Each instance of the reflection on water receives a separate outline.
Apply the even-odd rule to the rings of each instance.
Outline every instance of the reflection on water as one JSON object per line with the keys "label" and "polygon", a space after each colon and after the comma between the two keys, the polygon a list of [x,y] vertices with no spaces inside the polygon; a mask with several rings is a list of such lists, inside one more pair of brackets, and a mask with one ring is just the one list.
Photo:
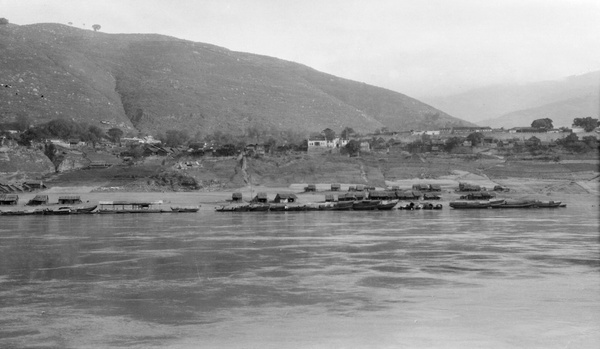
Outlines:
{"label": "reflection on water", "polygon": [[598,217],[595,208],[573,207],[559,210],[407,211],[372,212],[218,213],[178,214],[2,217],[0,232],[0,347],[78,348],[115,346],[131,348],[160,347],[182,348],[204,346],[213,347],[503,347],[600,347],[600,265],[598,241]]}

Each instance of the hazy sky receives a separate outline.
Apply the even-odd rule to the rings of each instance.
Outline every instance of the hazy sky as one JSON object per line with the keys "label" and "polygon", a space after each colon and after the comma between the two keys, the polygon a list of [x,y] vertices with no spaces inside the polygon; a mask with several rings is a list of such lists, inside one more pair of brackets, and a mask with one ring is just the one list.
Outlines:
{"label": "hazy sky", "polygon": [[0,16],[18,25],[49,22],[67,24],[88,29],[95,23],[102,25],[101,31],[108,33],[157,33],[220,46],[233,50],[261,54],[298,62],[334,75],[387,88],[416,97],[428,95],[457,93],[472,87],[507,82],[525,82],[552,79],[600,70],[600,0],[286,0],[0,0]]}

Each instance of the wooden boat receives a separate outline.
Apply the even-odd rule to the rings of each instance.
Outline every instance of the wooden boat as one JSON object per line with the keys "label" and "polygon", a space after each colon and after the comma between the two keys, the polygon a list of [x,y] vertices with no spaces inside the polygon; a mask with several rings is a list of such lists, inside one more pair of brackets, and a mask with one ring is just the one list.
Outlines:
{"label": "wooden boat", "polygon": [[170,207],[172,212],[181,213],[189,213],[198,212],[200,208],[199,206],[181,206],[177,207]]}
{"label": "wooden boat", "polygon": [[35,211],[36,210],[10,210],[6,211],[0,211],[0,215],[13,216],[31,215],[36,214]]}
{"label": "wooden boat", "polygon": [[279,212],[286,211],[287,211],[288,207],[287,208],[287,204],[280,203],[270,204],[269,211]]}
{"label": "wooden boat", "polygon": [[103,214],[115,214],[138,213],[157,213],[168,212],[157,207],[162,204],[162,201],[150,202],[124,201],[100,201],[99,204],[100,208],[98,209],[98,213]]}
{"label": "wooden boat", "polygon": [[503,202],[497,203],[492,203],[491,206],[493,208],[529,208],[533,206],[534,204],[533,202],[525,200],[504,200]]}
{"label": "wooden boat", "polygon": [[268,211],[270,206],[269,204],[250,204],[248,207],[248,211],[254,212],[259,211]]}
{"label": "wooden boat", "polygon": [[67,215],[71,214],[72,210],[71,207],[66,206],[62,206],[54,209],[48,209],[43,213],[46,215]]}
{"label": "wooden boat", "polygon": [[249,205],[245,204],[241,204],[243,205],[229,205],[219,206],[215,208],[215,211],[220,212],[245,212],[249,210]]}
{"label": "wooden boat", "polygon": [[542,201],[536,200],[534,201],[533,202],[533,207],[542,208],[549,208],[564,207],[567,205],[561,206],[563,202],[557,201]]}
{"label": "wooden boat", "polygon": [[304,204],[306,212],[307,211],[316,211],[320,209],[320,208],[319,204],[313,203],[309,203],[305,205]]}
{"label": "wooden boat", "polygon": [[355,201],[352,206],[353,211],[354,210],[376,210],[381,201],[379,200],[362,200],[360,201]]}
{"label": "wooden boat", "polygon": [[215,207],[215,211],[220,212],[234,212],[234,206],[230,205],[228,205],[226,206],[225,205],[221,206]]}
{"label": "wooden boat", "polygon": [[79,207],[75,207],[73,208],[71,213],[76,214],[90,214],[94,213],[94,212],[98,206],[96,205],[90,205],[92,206]]}
{"label": "wooden boat", "polygon": [[351,210],[353,207],[354,202],[352,201],[344,201],[340,202],[337,202],[331,209],[331,210],[338,211],[344,211]]}
{"label": "wooden boat", "polygon": [[287,207],[287,211],[306,211],[307,209],[308,208],[304,205],[298,204],[288,204]]}
{"label": "wooden boat", "polygon": [[378,204],[377,207],[378,210],[390,210],[394,209],[397,204],[400,201],[396,200],[393,200],[389,201],[383,201]]}
{"label": "wooden boat", "polygon": [[335,207],[336,203],[332,202],[327,202],[323,204],[320,204],[319,206],[319,210],[331,210]]}
{"label": "wooden boat", "polygon": [[453,201],[449,203],[449,206],[455,209],[486,209],[491,207],[491,203],[488,201],[472,201],[468,200],[470,201]]}

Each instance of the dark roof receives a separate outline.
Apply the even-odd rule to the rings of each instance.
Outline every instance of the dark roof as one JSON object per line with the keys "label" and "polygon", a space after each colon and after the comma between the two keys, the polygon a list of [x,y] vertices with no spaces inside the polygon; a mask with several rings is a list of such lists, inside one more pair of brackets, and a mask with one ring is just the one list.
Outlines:
{"label": "dark roof", "polygon": [[36,201],[48,201],[48,195],[45,195],[39,194],[37,195],[31,200]]}
{"label": "dark roof", "polygon": [[241,199],[243,196],[241,192],[235,192],[232,194],[232,198],[236,199],[239,198]]}
{"label": "dark roof", "polygon": [[259,192],[258,194],[257,192],[256,198],[261,199],[266,199],[267,197],[267,193],[263,192]]}
{"label": "dark roof", "polygon": [[280,198],[287,199],[291,198],[295,199],[298,197],[295,194],[291,193],[278,193],[276,196]]}
{"label": "dark roof", "polygon": [[17,194],[0,194],[0,201],[11,201],[18,200],[18,198],[19,198]]}

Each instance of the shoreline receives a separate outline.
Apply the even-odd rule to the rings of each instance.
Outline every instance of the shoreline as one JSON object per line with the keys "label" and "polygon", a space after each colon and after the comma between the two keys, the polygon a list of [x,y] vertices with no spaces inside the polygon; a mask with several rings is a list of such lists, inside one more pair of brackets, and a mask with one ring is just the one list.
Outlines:
{"label": "shoreline", "polygon": [[[74,195],[80,196],[83,203],[78,205],[96,204],[100,201],[134,200],[145,201],[157,201],[162,200],[162,206],[200,206],[200,211],[212,211],[215,207],[230,204],[233,192],[242,192],[243,202],[249,202],[259,192],[267,193],[268,200],[272,201],[278,193],[295,193],[298,197],[298,203],[302,204],[324,202],[327,194],[337,195],[348,192],[348,187],[355,184],[341,183],[340,191],[330,191],[331,183],[316,183],[317,192],[304,192],[305,183],[296,183],[285,187],[249,186],[233,189],[216,191],[156,192],[138,192],[111,190],[103,191],[98,189],[102,187],[86,186],[52,187],[48,189],[34,192],[14,193],[19,195],[19,201],[17,205],[0,206],[0,211],[7,211],[25,208],[29,209],[46,207],[53,208],[58,206],[58,200],[59,196]],[[459,182],[465,182],[485,187],[499,198],[515,199],[548,200],[561,201],[568,204],[578,203],[597,206],[599,202],[599,183],[597,178],[575,181],[566,179],[558,180],[544,180],[529,178],[510,178],[499,181],[493,181],[488,178],[470,173],[458,173],[453,176],[447,176],[436,179],[415,179],[386,182],[388,188],[395,184],[402,190],[411,190],[413,184],[437,184],[441,186],[441,192],[435,192],[441,196],[441,200],[412,200],[420,202],[442,203],[447,208],[450,201],[456,200],[467,192],[456,192]],[[49,205],[31,206],[24,205],[36,195],[49,195]],[[491,190],[495,184],[500,184],[509,188],[510,192],[495,192]],[[386,190],[379,186],[376,190]],[[409,203],[411,200],[401,200]]]}

